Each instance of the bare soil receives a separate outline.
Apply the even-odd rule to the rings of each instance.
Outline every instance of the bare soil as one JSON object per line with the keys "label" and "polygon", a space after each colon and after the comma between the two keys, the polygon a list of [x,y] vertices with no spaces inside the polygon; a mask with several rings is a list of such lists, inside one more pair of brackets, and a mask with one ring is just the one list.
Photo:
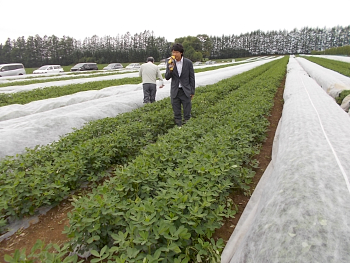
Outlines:
{"label": "bare soil", "polygon": [[[44,215],[39,216],[39,222],[31,225],[28,228],[19,230],[13,235],[7,239],[3,240],[0,244],[0,262],[4,262],[4,255],[7,254],[12,255],[16,249],[20,250],[25,249],[28,253],[39,238],[47,244],[52,243],[63,244],[70,240],[62,233],[64,227],[69,225],[69,221],[66,214],[74,208],[72,206],[68,200],[62,202],[57,206],[53,208]],[[259,163],[259,167],[255,170],[256,174],[251,185],[251,194],[253,192],[260,179],[268,165],[271,159],[272,147],[273,141],[278,123],[282,113],[283,105],[283,99],[284,81],[279,88],[274,99],[274,106],[270,116],[268,116],[270,124],[267,134],[266,140],[263,144],[260,152],[256,158]],[[238,212],[234,218],[225,219],[223,226],[215,232],[214,237],[216,239],[221,238],[226,242],[227,242],[235,228],[241,215],[249,200],[249,196],[244,195],[242,192],[235,192],[230,196],[234,202],[238,207]],[[84,261],[89,263],[89,260]]]}

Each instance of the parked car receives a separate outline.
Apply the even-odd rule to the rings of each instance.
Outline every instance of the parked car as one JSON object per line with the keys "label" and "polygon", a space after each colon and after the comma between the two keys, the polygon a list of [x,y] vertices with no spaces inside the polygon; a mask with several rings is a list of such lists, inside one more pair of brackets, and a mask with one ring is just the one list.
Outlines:
{"label": "parked car", "polygon": [[158,68],[161,69],[167,68],[166,67],[166,63],[164,62],[160,62],[162,63],[158,64]]}
{"label": "parked car", "polygon": [[0,64],[0,77],[9,76],[24,75],[26,74],[25,69],[23,65],[24,64],[18,63],[13,63],[9,64]]}
{"label": "parked car", "polygon": [[133,63],[129,64],[127,67],[126,65],[126,69],[139,69],[140,68],[140,64],[138,63]]}
{"label": "parked car", "polygon": [[217,61],[212,61],[210,60],[205,62],[206,65],[215,64],[216,62]]}
{"label": "parked car", "polygon": [[70,69],[70,71],[81,71],[94,70],[98,70],[97,64],[95,63],[79,63],[77,64]]}
{"label": "parked car", "polygon": [[110,70],[119,69],[123,68],[123,65],[119,63],[112,63],[107,66],[102,69],[106,70]]}
{"label": "parked car", "polygon": [[59,65],[45,65],[43,66],[38,69],[33,71],[33,74],[37,74],[54,73],[59,73],[64,72],[63,68]]}
{"label": "parked car", "polygon": [[195,66],[197,66],[202,64],[203,63],[198,61],[192,64]]}

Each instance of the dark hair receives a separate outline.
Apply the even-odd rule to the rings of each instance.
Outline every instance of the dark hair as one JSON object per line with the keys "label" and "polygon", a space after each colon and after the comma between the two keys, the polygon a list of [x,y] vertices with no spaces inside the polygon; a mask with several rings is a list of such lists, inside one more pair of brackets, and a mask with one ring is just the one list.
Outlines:
{"label": "dark hair", "polygon": [[148,57],[146,61],[147,62],[152,61],[150,62],[154,62],[154,58],[152,57]]}
{"label": "dark hair", "polygon": [[172,46],[172,51],[179,51],[182,55],[184,52],[183,46],[179,43],[177,43]]}

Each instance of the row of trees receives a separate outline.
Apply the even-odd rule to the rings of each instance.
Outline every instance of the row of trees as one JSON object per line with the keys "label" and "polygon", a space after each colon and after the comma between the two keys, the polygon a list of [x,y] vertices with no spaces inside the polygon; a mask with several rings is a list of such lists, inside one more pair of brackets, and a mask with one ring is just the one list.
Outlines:
{"label": "row of trees", "polygon": [[344,27],[338,26],[330,29],[324,28],[323,29],[317,28],[315,29],[306,27],[300,30],[295,29],[291,31],[276,31],[264,32],[260,30],[238,36],[232,35],[233,36],[212,37],[213,49],[211,55],[212,58],[227,58],[227,53],[231,54],[238,49],[239,50],[247,50],[252,55],[292,54],[309,54],[313,51],[323,51],[332,48],[350,45],[350,26]]}
{"label": "row of trees", "polygon": [[[18,62],[22,63],[27,67],[38,67],[45,64],[71,65],[80,62],[88,62],[107,63],[116,62],[127,63],[144,61],[147,56],[152,56],[158,61],[170,55],[172,42],[168,42],[164,37],[157,37],[149,30],[132,36],[129,32],[123,35],[99,37],[95,35],[86,38],[82,41],[66,36],[59,38],[54,35],[41,37],[37,35],[26,38],[8,39],[4,44],[0,44],[0,64]],[[338,26],[330,29],[310,28],[306,27],[300,30],[295,29],[291,31],[274,31],[264,32],[260,30],[244,34],[217,37],[203,34],[175,39],[175,42],[183,43],[185,50],[185,55],[193,61],[208,59],[222,59],[260,55],[283,54],[308,54],[312,51],[321,51],[331,48],[350,45],[350,26],[344,27]]]}
{"label": "row of trees", "polygon": [[113,37],[107,36],[100,38],[95,35],[90,38],[86,38],[82,41],[66,36],[59,38],[54,35],[41,37],[39,35],[31,36],[26,40],[22,36],[15,40],[8,39],[4,45],[0,43],[0,64],[17,62],[22,63],[27,67],[38,67],[45,64],[52,64],[69,65],[81,62],[96,62],[100,64],[115,62],[135,62],[144,61],[147,56],[153,55],[157,61],[164,57],[168,56],[171,43],[167,42],[165,38],[155,37],[148,31],[131,36],[130,33],[120,36]]}

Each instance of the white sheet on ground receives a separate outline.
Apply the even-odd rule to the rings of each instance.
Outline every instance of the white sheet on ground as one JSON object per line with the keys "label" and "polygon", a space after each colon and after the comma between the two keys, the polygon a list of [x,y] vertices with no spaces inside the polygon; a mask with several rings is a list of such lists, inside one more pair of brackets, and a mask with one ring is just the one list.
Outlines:
{"label": "white sheet on ground", "polygon": [[350,183],[350,164],[349,160],[350,152],[350,118],[299,65],[295,58],[290,58],[284,94],[284,109],[277,130],[273,146],[272,160],[260,181],[241,217],[221,256],[221,263],[288,263],[292,262],[305,263],[315,262],[334,263],[342,263],[349,262],[350,256]]}
{"label": "white sheet on ground", "polygon": [[114,74],[106,76],[97,76],[89,78],[82,78],[74,79],[60,80],[47,82],[39,83],[24,85],[20,85],[4,87],[0,87],[0,93],[2,93],[6,94],[26,91],[30,91],[34,89],[55,86],[63,86],[75,84],[81,84],[91,82],[107,80],[111,80],[124,78],[128,77],[130,78],[135,77],[139,77],[138,72],[134,72],[132,73],[118,74]]}
{"label": "white sheet on ground", "polygon": [[92,90],[80,92],[70,95],[54,98],[44,100],[34,101],[30,103],[22,105],[20,104],[14,104],[6,106],[0,107],[0,121],[8,120],[42,112],[81,103],[106,97],[115,96],[130,92],[135,91],[142,89],[141,85],[122,85],[118,86],[114,86],[102,89],[103,90]]}
{"label": "white sheet on ground", "polygon": [[305,71],[333,98],[337,98],[343,90],[350,90],[350,78],[343,75],[339,73],[329,69],[323,67],[306,59],[298,57],[297,60]]}
{"label": "white sheet on ground", "polygon": [[[38,101],[23,105],[12,105],[0,108],[0,116],[7,120],[0,121],[0,159],[8,155],[13,155],[24,152],[25,148],[32,148],[38,145],[45,145],[57,140],[62,136],[73,131],[73,127],[79,129],[86,123],[90,121],[108,117],[114,117],[119,114],[125,112],[130,111],[143,105],[143,95],[142,84],[136,85],[126,85],[108,88],[97,91],[80,92],[75,94],[52,99]],[[266,63],[272,60],[265,59],[260,61],[198,73],[196,75],[196,87],[217,83],[219,81],[249,70]],[[157,89],[156,99],[159,100],[170,96],[170,81],[165,81],[165,87],[161,89]]]}
{"label": "white sheet on ground", "polygon": [[324,58],[329,59],[345,62],[350,63],[350,57],[337,55],[302,55],[305,56],[311,56]]}

